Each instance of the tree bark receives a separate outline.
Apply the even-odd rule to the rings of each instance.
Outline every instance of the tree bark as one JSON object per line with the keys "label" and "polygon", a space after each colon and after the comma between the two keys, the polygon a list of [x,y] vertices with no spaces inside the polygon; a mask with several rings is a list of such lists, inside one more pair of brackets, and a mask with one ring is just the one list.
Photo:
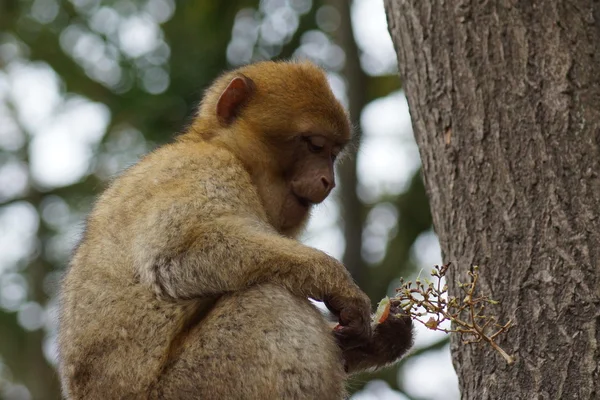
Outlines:
{"label": "tree bark", "polygon": [[515,324],[508,334],[499,338],[499,344],[518,360],[510,366],[487,345],[462,345],[458,337],[452,339],[453,360],[464,399],[600,399],[600,2],[587,0],[477,1],[385,0],[389,27],[398,54],[399,68],[407,94],[416,138],[420,151],[435,229],[439,237],[445,261],[456,264],[449,280],[451,294],[458,295],[456,280],[466,281],[466,271],[473,265],[480,265],[480,290],[502,303],[491,311],[503,322],[511,319]]}

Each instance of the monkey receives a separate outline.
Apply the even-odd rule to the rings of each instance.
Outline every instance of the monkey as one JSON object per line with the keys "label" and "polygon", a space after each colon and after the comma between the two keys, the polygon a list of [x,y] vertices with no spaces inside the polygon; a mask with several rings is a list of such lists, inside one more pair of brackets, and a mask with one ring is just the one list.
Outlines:
{"label": "monkey", "polygon": [[390,298],[390,312],[388,317],[382,323],[373,323],[373,335],[369,340],[361,343],[357,346],[350,346],[348,337],[343,335],[338,337],[338,343],[341,347],[346,372],[350,374],[366,371],[372,371],[392,364],[397,361],[409,350],[413,343],[412,320],[402,308],[400,301],[395,298]]}
{"label": "monkey", "polygon": [[[66,399],[343,399],[346,379],[353,373],[386,365],[399,359],[412,345],[412,321],[395,303],[392,315],[383,324],[372,323],[370,299],[356,284],[342,263],[323,252],[300,243],[298,236],[305,227],[313,207],[325,200],[335,186],[334,163],[351,139],[351,125],[347,112],[332,93],[323,69],[307,61],[265,61],[241,67],[221,75],[206,91],[193,122],[175,140],[152,151],[110,183],[90,212],[82,238],[75,250],[61,284],[58,340],[59,374]],[[334,330],[308,300],[323,301],[340,322]]]}

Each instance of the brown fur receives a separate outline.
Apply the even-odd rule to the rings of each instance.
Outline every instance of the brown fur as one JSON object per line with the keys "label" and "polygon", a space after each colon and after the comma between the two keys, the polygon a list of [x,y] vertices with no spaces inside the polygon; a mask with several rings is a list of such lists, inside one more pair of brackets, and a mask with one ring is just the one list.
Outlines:
{"label": "brown fur", "polygon": [[[333,157],[350,138],[348,117],[329,89],[323,72],[312,64],[265,62],[244,67],[220,77],[206,94],[193,126],[173,144],[161,147],[128,170],[104,192],[89,217],[85,235],[75,253],[63,283],[59,335],[60,371],[64,392],[68,399],[246,399],[305,398],[338,399],[344,395],[344,358],[349,371],[389,362],[401,355],[370,350],[370,302],[338,261],[294,239],[308,218],[310,205],[322,201],[333,187]],[[343,328],[337,335],[338,345],[326,322],[306,298],[322,299],[339,317]],[[372,362],[362,362],[372,353]]]}

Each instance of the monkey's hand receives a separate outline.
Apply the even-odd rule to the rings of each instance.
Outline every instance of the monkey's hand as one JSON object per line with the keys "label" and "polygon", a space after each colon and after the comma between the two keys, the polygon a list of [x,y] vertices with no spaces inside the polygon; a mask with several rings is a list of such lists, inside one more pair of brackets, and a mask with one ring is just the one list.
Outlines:
{"label": "monkey's hand", "polygon": [[327,307],[338,319],[339,323],[333,331],[339,343],[349,347],[358,347],[371,339],[371,302],[367,295],[354,285],[354,290],[346,295],[329,295],[324,298],[324,303]]}
{"label": "monkey's hand", "polygon": [[349,373],[354,373],[369,369],[376,369],[395,362],[401,358],[413,344],[413,327],[412,320],[401,307],[399,300],[391,299],[390,304],[389,315],[383,321],[375,323],[373,327],[373,334],[368,340],[357,346],[355,341],[345,336],[337,334],[338,328],[334,328],[334,333],[337,339],[342,352],[346,371]]}

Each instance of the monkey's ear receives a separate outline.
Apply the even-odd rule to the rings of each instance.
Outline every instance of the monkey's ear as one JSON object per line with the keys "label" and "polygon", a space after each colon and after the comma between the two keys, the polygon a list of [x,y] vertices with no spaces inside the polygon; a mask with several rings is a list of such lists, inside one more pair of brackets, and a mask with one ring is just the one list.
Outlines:
{"label": "monkey's ear", "polygon": [[255,86],[253,81],[249,78],[242,75],[237,77],[233,78],[221,95],[217,103],[216,111],[218,120],[224,125],[228,125],[232,123],[238,114],[241,107],[250,97],[252,95]]}

